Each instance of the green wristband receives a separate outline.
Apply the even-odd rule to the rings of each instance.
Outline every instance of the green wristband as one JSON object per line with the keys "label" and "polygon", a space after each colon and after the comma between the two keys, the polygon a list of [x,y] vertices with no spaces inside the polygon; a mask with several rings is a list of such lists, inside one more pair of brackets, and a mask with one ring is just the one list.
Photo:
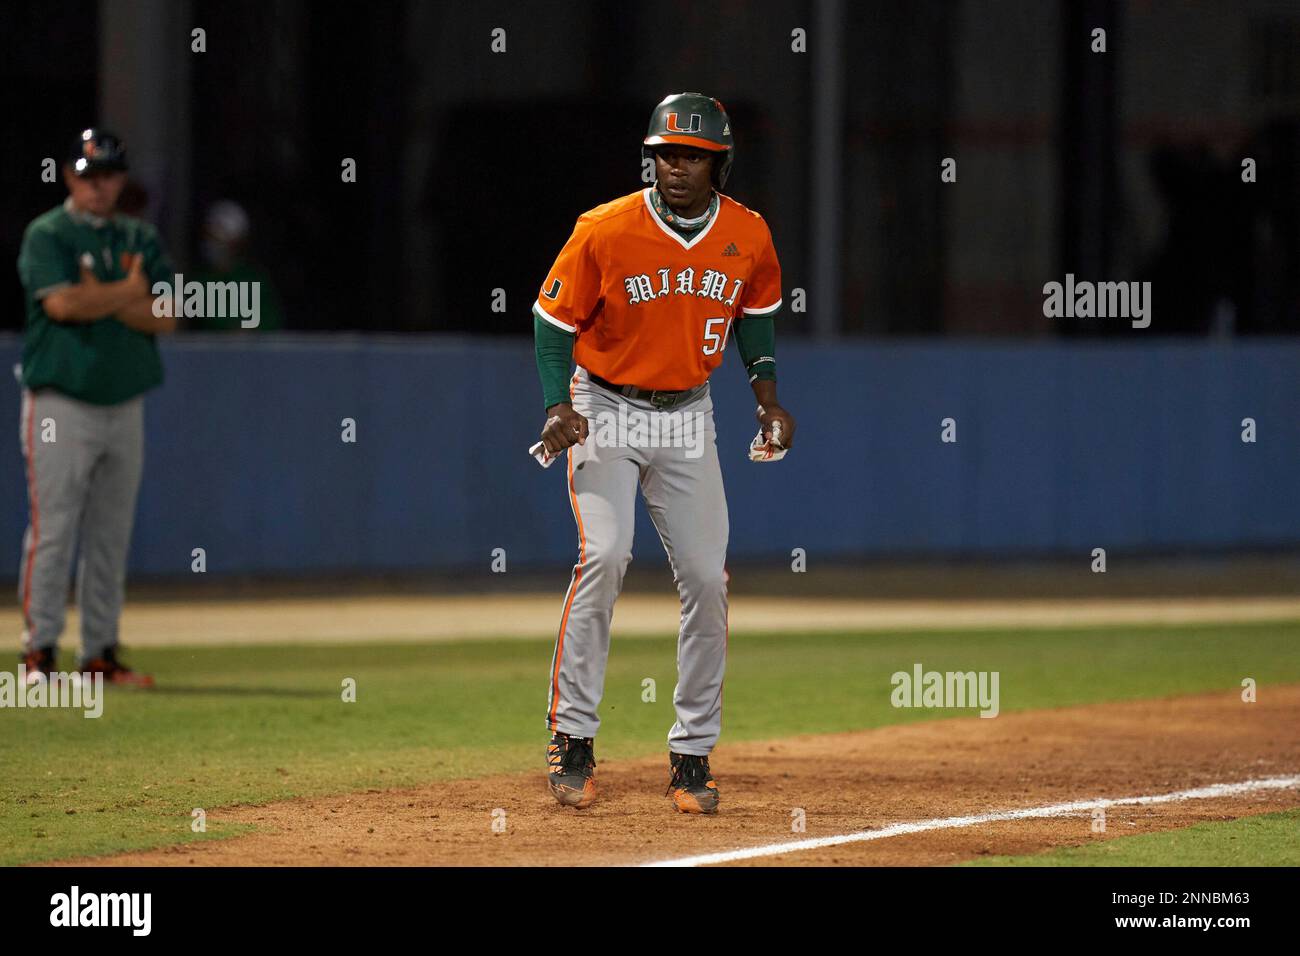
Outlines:
{"label": "green wristband", "polygon": [[750,382],[760,379],[775,381],[775,341],[774,322],[771,315],[743,316],[735,325],[735,338]]}

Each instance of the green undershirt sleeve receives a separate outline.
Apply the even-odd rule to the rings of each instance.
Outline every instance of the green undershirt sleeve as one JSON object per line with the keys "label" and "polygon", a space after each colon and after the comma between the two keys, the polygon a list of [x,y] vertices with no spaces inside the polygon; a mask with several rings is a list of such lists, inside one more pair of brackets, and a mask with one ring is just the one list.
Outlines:
{"label": "green undershirt sleeve", "polygon": [[735,337],[750,383],[757,379],[775,381],[775,337],[773,315],[745,316],[735,323]]}
{"label": "green undershirt sleeve", "polygon": [[555,327],[534,313],[535,356],[543,391],[544,407],[548,409],[557,403],[570,401],[569,385],[575,336]]}

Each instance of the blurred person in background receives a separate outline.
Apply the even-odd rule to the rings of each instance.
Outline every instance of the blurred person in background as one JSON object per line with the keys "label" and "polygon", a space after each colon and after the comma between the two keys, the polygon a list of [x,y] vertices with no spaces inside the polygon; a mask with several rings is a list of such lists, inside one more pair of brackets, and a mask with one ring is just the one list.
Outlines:
{"label": "blurred person in background", "polygon": [[124,599],[126,564],[143,461],[143,394],[164,380],[155,335],[175,331],[175,319],[154,315],[153,283],[173,281],[173,270],[153,226],[119,212],[118,203],[127,183],[127,155],[121,140],[109,131],[90,127],[77,135],[63,170],[68,199],[31,222],[25,232],[17,263],[25,299],[26,319],[21,371],[23,390],[20,432],[28,482],[29,522],[23,541],[18,586],[24,628],[21,655],[28,683],[39,683],[56,670],[56,646],[64,627],[70,564],[79,542],[76,597],[81,617],[81,672],[102,673],[107,683],[149,688],[153,678],[130,670],[118,658],[119,620]]}
{"label": "blurred person in background", "polygon": [[[238,204],[229,200],[219,200],[210,206],[205,216],[200,251],[203,264],[193,278],[201,282],[215,282],[260,283],[260,309],[257,330],[273,332],[282,328],[282,312],[278,294],[268,274],[251,262],[248,253],[251,224],[247,212]],[[190,328],[202,331],[241,330],[240,316],[233,315],[226,317],[197,317],[187,323]]]}

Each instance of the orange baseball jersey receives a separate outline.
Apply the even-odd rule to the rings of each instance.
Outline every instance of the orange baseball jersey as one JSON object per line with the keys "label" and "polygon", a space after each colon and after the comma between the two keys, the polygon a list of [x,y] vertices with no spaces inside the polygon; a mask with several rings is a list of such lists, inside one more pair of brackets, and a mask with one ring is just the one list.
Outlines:
{"label": "orange baseball jersey", "polygon": [[544,320],[575,335],[574,360],[583,368],[617,384],[677,391],[701,385],[721,362],[733,321],[741,316],[773,314],[782,304],[780,267],[768,227],[761,216],[723,194],[711,223],[689,241],[661,220],[652,207],[650,187],[594,208],[581,216],[542,286],[535,308]]}

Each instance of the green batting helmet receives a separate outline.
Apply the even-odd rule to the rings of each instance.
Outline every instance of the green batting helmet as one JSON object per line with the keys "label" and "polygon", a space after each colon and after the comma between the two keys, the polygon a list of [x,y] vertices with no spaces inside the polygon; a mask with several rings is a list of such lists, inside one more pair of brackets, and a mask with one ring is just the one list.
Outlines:
{"label": "green batting helmet", "polygon": [[728,116],[722,103],[715,98],[699,93],[678,93],[667,96],[657,105],[652,113],[647,134],[643,142],[643,156],[648,156],[656,147],[671,144],[690,146],[724,155],[715,158],[712,175],[715,187],[720,189],[724,186],[734,159],[735,147]]}

